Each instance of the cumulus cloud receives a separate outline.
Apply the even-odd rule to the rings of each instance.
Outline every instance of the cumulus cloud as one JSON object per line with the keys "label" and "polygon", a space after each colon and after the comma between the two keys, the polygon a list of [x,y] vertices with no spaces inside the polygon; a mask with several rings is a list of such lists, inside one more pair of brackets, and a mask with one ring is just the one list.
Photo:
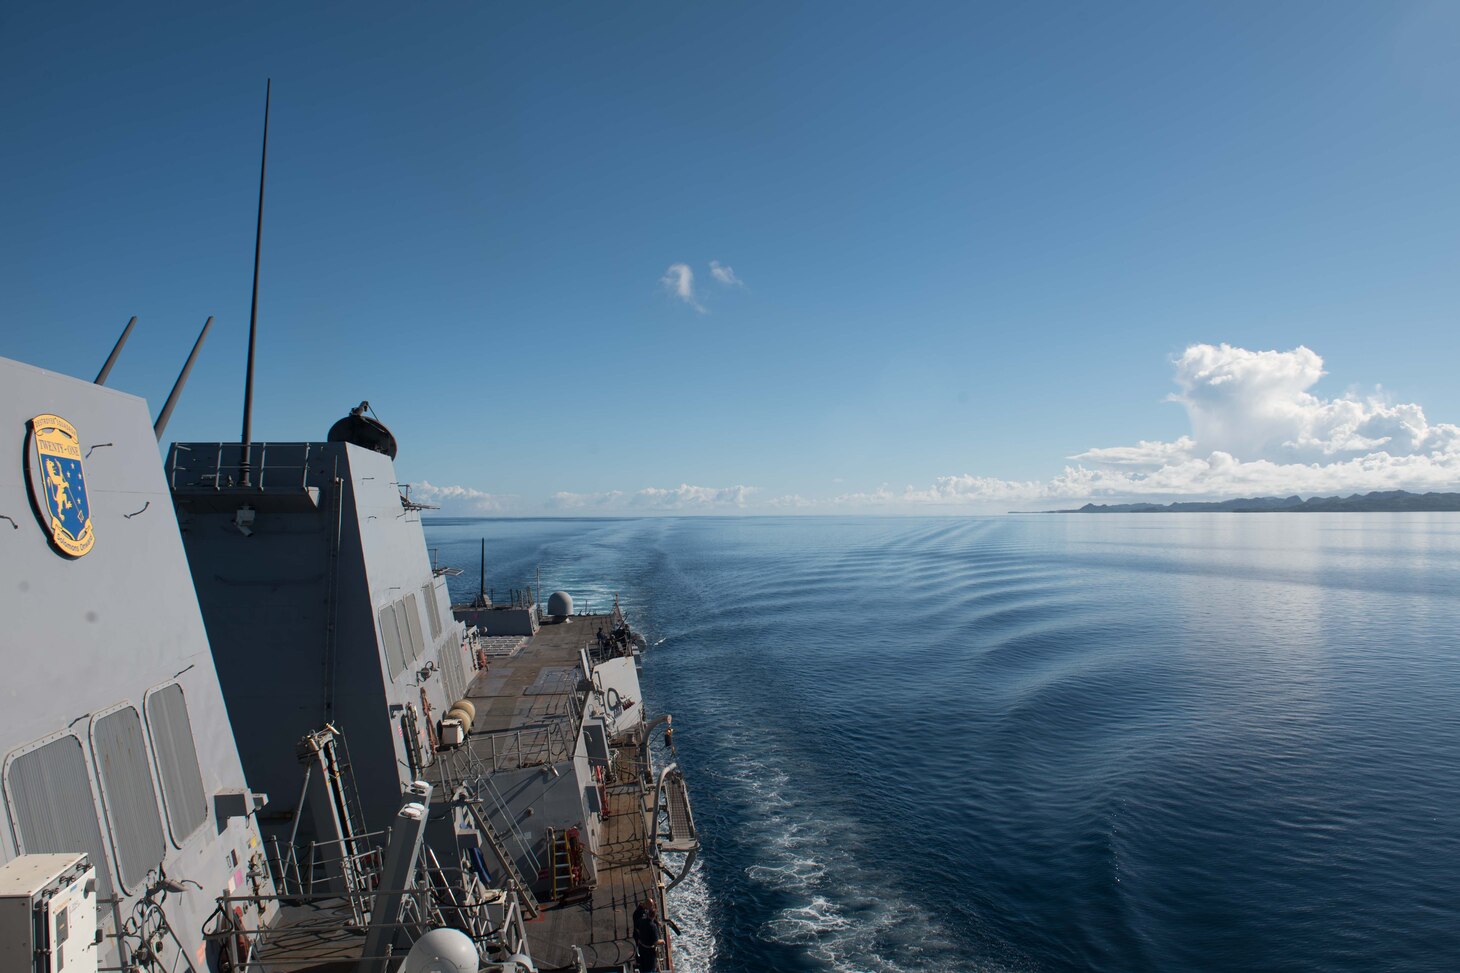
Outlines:
{"label": "cumulus cloud", "polygon": [[669,293],[687,304],[700,313],[706,313],[706,309],[699,303],[694,292],[694,273],[688,264],[682,263],[671,264],[660,280],[660,284]]}
{"label": "cumulus cloud", "polygon": [[730,266],[721,264],[717,261],[710,261],[710,273],[715,280],[726,286],[733,287],[740,287],[744,284],[736,275],[734,271]]}
{"label": "cumulus cloud", "polygon": [[1093,448],[1069,458],[1078,463],[1046,481],[1014,481],[968,474],[940,477],[931,485],[844,494],[831,502],[846,507],[913,506],[969,506],[994,503],[1133,498],[1223,498],[1264,495],[1331,495],[1380,490],[1453,491],[1460,487],[1460,426],[1429,421],[1418,403],[1391,403],[1378,387],[1372,394],[1322,398],[1310,391],[1324,375],[1322,357],[1302,345],[1291,351],[1252,351],[1227,345],[1195,344],[1173,361],[1177,392],[1169,398],[1185,407],[1192,432],[1171,442],[1141,440],[1136,445]]}
{"label": "cumulus cloud", "polygon": [[635,492],[613,491],[590,493],[557,492],[548,500],[551,508],[562,510],[635,511],[667,511],[702,512],[720,510],[731,511],[745,508],[757,491],[757,487],[740,485],[718,488],[683,484],[673,488],[647,487]]}
{"label": "cumulus cloud", "polygon": [[439,486],[424,480],[411,486],[411,499],[424,503],[463,508],[478,512],[498,512],[504,509],[509,498],[484,492],[473,488],[460,485]]}
{"label": "cumulus cloud", "polygon": [[1308,390],[1324,375],[1322,357],[1302,345],[1290,352],[1269,351],[1253,352],[1225,344],[1191,346],[1176,361],[1176,381],[1181,391],[1171,398],[1185,406],[1192,425],[1193,455],[1221,451],[1246,460],[1270,460],[1277,463],[1318,462],[1383,452],[1393,456],[1434,455],[1454,448],[1460,428],[1449,424],[1430,425],[1419,404],[1388,404],[1380,389],[1365,397],[1318,398]]}

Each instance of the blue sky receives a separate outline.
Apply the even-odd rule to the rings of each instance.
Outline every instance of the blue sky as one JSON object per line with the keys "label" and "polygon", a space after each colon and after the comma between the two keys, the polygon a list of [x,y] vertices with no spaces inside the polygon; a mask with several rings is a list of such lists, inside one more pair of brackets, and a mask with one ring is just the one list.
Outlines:
{"label": "blue sky", "polygon": [[1,8],[0,355],[91,378],[129,314],[141,321],[111,383],[160,404],[206,315],[219,319],[169,431],[170,439],[236,438],[248,317],[264,78],[274,79],[254,437],[315,439],[363,397],[401,439],[400,474],[459,512],[989,510],[1100,498],[1460,486],[1460,272],[1460,4],[565,4],[64,6],[12,2]]}

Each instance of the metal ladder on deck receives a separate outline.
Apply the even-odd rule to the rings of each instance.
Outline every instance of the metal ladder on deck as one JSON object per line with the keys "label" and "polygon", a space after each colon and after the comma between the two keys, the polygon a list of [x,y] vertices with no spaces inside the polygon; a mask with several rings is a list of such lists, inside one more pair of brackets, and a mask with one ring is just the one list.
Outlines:
{"label": "metal ladder on deck", "polygon": [[476,804],[468,802],[467,807],[478,829],[489,845],[515,887],[529,918],[535,918],[541,913],[541,907],[530,885],[524,878],[500,837]]}
{"label": "metal ladder on deck", "polygon": [[576,885],[574,878],[567,832],[563,830],[548,829],[548,840],[550,852],[550,863],[552,898],[558,901]]}

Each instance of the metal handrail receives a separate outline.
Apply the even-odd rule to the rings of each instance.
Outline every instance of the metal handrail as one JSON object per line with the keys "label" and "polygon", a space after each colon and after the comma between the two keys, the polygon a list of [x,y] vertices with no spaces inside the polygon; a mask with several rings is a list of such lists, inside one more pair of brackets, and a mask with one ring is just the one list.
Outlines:
{"label": "metal handrail", "polygon": [[570,731],[574,718],[564,715],[533,728],[512,730],[472,737],[474,755],[481,758],[484,745],[489,757],[489,765],[492,772],[510,769],[508,765],[511,758],[515,757],[515,768],[523,768],[571,758],[576,745],[576,733]]}
{"label": "metal handrail", "polygon": [[[184,479],[180,489],[247,489],[253,492],[263,492],[271,486],[268,474],[273,472],[273,489],[286,489],[295,487],[295,471],[299,490],[308,487],[311,473],[315,468],[311,461],[316,443],[273,443],[275,450],[285,449],[286,454],[303,452],[298,461],[270,465],[268,461],[269,442],[248,444],[232,443],[216,443],[210,461],[194,446],[176,445],[167,471],[170,489],[179,490],[179,473]],[[249,468],[250,484],[244,484],[241,477],[234,478],[245,465]]]}

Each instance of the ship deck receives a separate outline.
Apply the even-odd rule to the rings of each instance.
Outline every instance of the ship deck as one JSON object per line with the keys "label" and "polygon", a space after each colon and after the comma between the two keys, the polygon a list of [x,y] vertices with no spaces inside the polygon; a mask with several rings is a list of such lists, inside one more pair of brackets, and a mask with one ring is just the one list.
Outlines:
{"label": "ship deck", "polygon": [[587,969],[618,969],[633,962],[632,915],[638,903],[648,896],[659,900],[654,871],[645,850],[647,823],[646,797],[636,781],[610,787],[609,798],[610,815],[604,820],[605,834],[598,863],[599,880],[590,897],[546,905],[540,917],[526,925],[534,959],[542,970],[572,969],[574,965],[573,945],[580,946]]}
{"label": "ship deck", "polygon": [[[601,626],[606,632],[612,627],[609,615],[582,615],[568,622],[545,624],[512,655],[489,658],[488,668],[475,676],[466,695],[477,711],[466,743],[473,765],[505,770],[569,757],[576,738],[576,722],[586,690],[581,684],[580,652]],[[533,957],[541,970],[573,969],[576,961],[572,946],[579,946],[588,970],[615,969],[633,963],[632,912],[646,896],[660,900],[655,870],[649,855],[650,795],[641,780],[637,746],[627,743],[614,746],[615,766],[622,769],[608,786],[608,814],[603,818],[595,888],[559,902],[543,902],[541,915],[525,924]],[[572,732],[564,735],[557,727],[572,726]]]}
{"label": "ship deck", "polygon": [[571,622],[545,624],[511,656],[490,658],[488,668],[475,676],[466,695],[477,708],[471,734],[479,739],[495,734],[532,728],[554,719],[574,715],[574,701],[579,697],[580,651],[600,625],[609,626],[608,616],[574,616]]}

